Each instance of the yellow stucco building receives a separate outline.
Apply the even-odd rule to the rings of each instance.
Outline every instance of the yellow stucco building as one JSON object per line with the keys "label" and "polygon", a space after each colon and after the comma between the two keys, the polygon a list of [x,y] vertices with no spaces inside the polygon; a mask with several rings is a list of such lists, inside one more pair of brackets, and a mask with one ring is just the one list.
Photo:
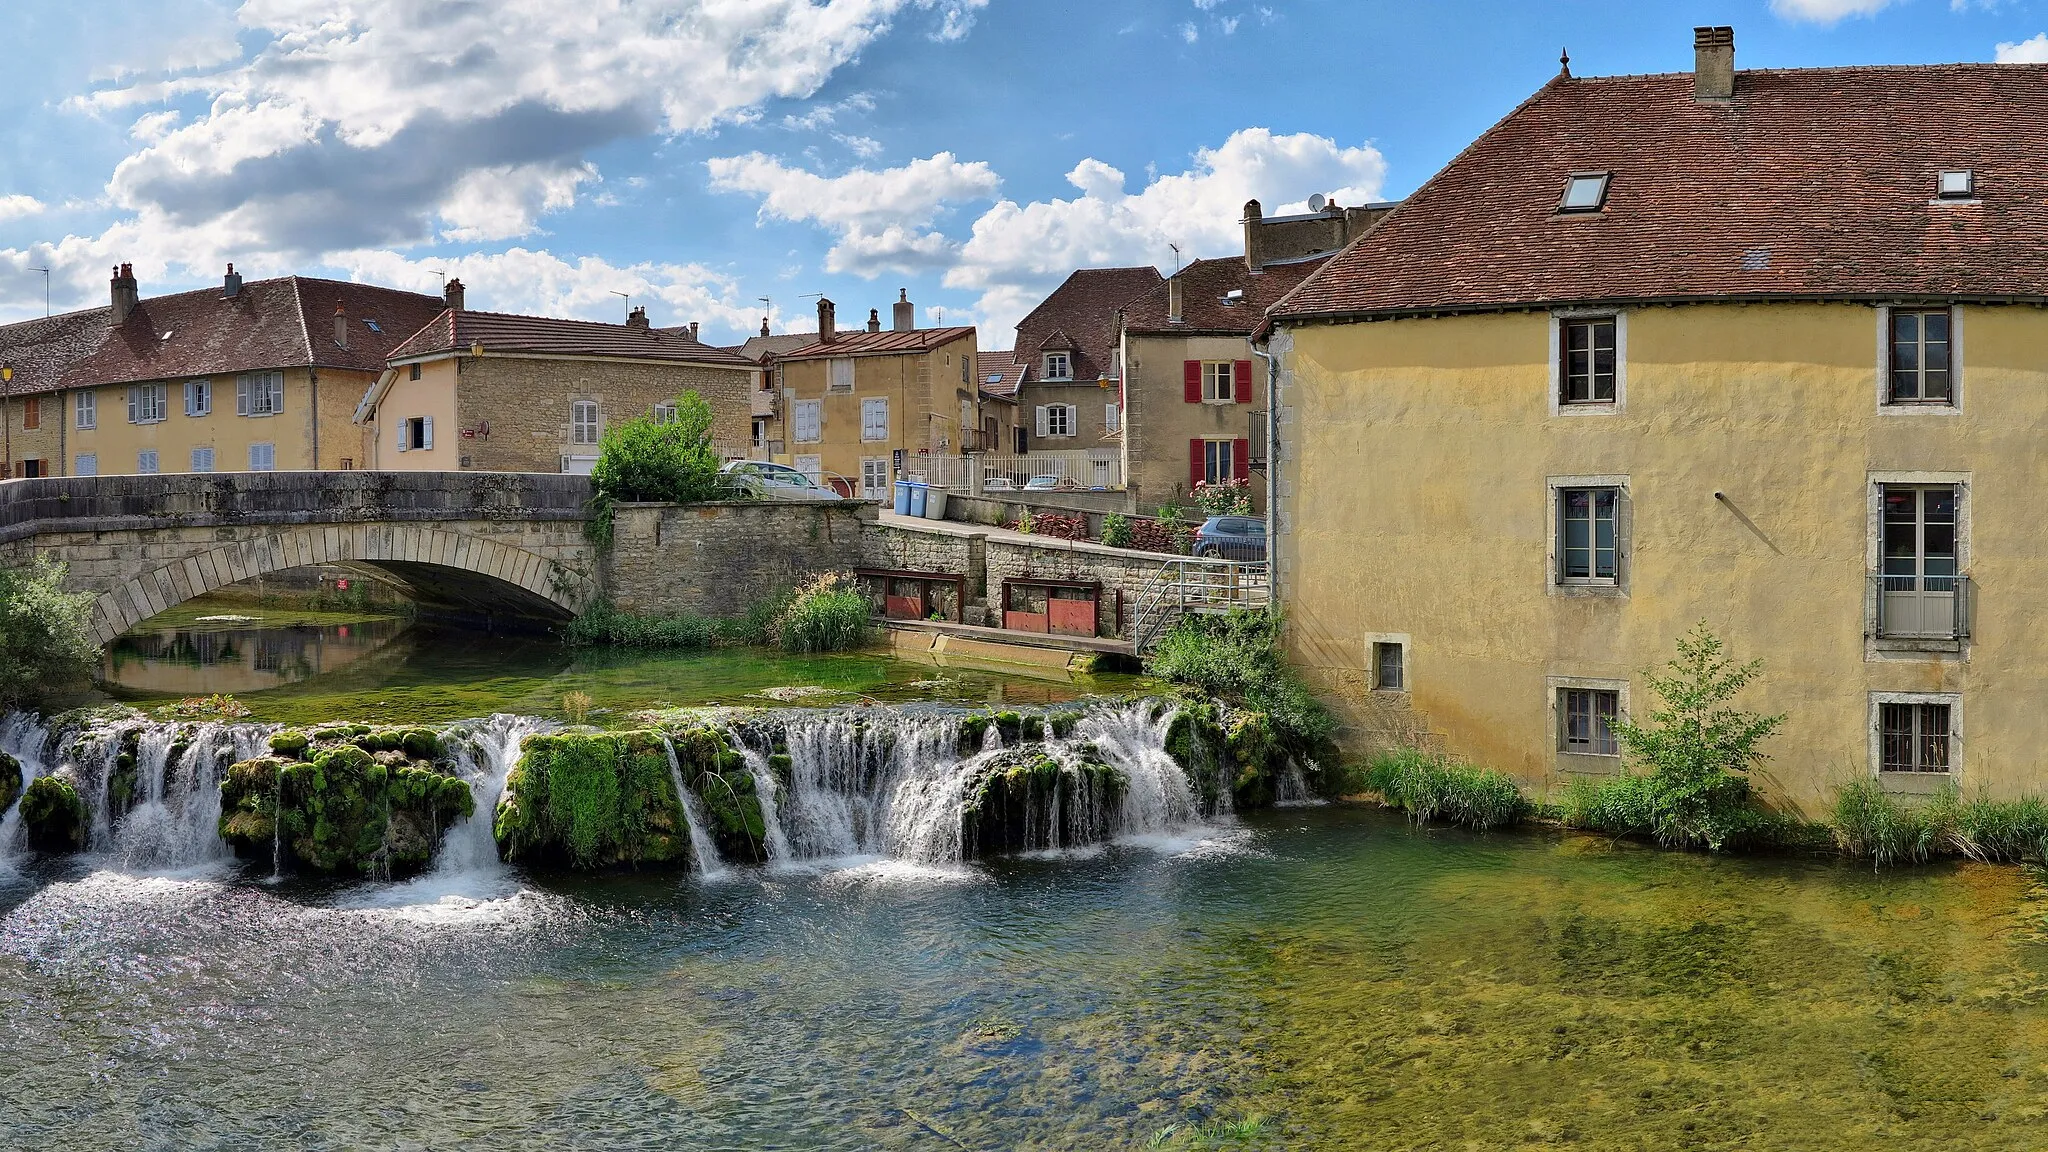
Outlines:
{"label": "yellow stucco building", "polygon": [[1948,783],[2001,796],[2048,790],[2048,636],[2034,622],[2048,595],[2048,539],[2037,511],[2048,470],[2038,431],[2048,422],[2048,178],[2039,134],[2002,131],[2010,117],[2048,123],[2048,66],[2026,65],[1734,72],[1729,29],[1699,29],[1694,73],[1551,82],[1273,310],[1265,335],[1282,368],[1277,575],[1294,657],[1340,708],[1354,746],[1416,739],[1543,786],[1623,767],[1605,718],[1649,707],[1643,672],[1667,661],[1680,634],[1704,620],[1740,659],[1762,658],[1766,671],[1740,703],[1788,717],[1757,777],[1765,793],[1812,812],[1842,783],[1873,776],[1893,791],[1926,793]]}

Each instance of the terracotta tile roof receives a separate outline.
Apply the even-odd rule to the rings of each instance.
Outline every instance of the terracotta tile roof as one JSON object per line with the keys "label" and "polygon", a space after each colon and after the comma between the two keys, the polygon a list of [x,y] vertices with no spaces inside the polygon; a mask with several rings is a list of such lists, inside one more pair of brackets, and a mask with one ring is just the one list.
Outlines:
{"label": "terracotta tile roof", "polygon": [[1163,282],[1156,267],[1135,267],[1078,269],[1017,324],[1015,358],[1026,366],[1026,382],[1038,379],[1041,351],[1071,351],[1073,380],[1091,382],[1115,374],[1114,352],[1119,332],[1116,310]]}
{"label": "terracotta tile roof", "polygon": [[443,310],[387,356],[392,361],[463,351],[480,342],[488,354],[513,354],[597,356],[717,365],[752,369],[758,365],[734,352],[692,339],[685,329],[662,329],[570,319],[463,310]]}
{"label": "terracotta tile roof", "polygon": [[807,346],[816,342],[816,333],[790,333],[751,337],[742,345],[732,350],[742,357],[757,363],[764,363],[771,358],[779,358],[784,354]]}
{"label": "terracotta tile roof", "polygon": [[[1668,300],[1708,297],[2048,297],[2048,131],[2048,65],[1963,65],[1742,71],[1732,100],[1718,106],[1695,101],[1691,74],[1552,80],[1481,137],[1394,212],[1274,310],[1275,317],[1396,313],[1607,300]],[[1611,171],[1605,207],[1583,216],[1555,212],[1569,173]],[[1938,171],[1973,169],[1979,195],[1967,202],[1935,201]]]}
{"label": "terracotta tile roof", "polygon": [[[302,277],[285,277],[245,283],[234,298],[225,297],[219,287],[140,300],[124,322],[62,375],[56,386],[65,388],[292,367],[346,368],[374,372],[382,369],[387,352],[420,328],[442,305],[440,298],[370,285]],[[343,348],[334,340],[334,315],[338,304],[348,316],[348,346]]]}
{"label": "terracotta tile roof", "polygon": [[979,391],[994,396],[1010,399],[1015,399],[1022,382],[1026,366],[1013,360],[1011,351],[984,351],[979,356],[977,370],[979,377]]}
{"label": "terracotta tile roof", "polygon": [[107,337],[111,308],[100,307],[0,326],[0,364],[14,368],[12,383],[0,387],[0,395],[24,395],[52,391],[67,368],[94,352]]}
{"label": "terracotta tile roof", "polygon": [[[1259,273],[1250,273],[1242,257],[1196,260],[1178,273],[1183,295],[1183,320],[1178,325],[1169,321],[1168,286],[1164,283],[1126,307],[1126,326],[1130,332],[1141,334],[1250,334],[1264,321],[1266,310],[1331,259],[1326,255],[1293,262],[1269,264]],[[1242,290],[1244,297],[1234,304],[1227,296],[1233,290]]]}
{"label": "terracotta tile roof", "polygon": [[959,339],[973,337],[977,330],[972,326],[954,326],[903,331],[889,330],[871,333],[863,330],[837,332],[833,341],[826,343],[817,341],[815,334],[811,334],[811,342],[797,349],[777,354],[779,360],[808,359],[849,356],[898,354],[927,351]]}

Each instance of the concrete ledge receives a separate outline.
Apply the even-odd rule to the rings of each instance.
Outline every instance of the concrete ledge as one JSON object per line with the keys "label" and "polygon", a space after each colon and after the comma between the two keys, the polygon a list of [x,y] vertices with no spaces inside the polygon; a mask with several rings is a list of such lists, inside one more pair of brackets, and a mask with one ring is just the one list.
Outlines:
{"label": "concrete ledge", "polygon": [[901,643],[912,644],[911,637],[932,637],[925,647],[931,650],[959,651],[965,645],[986,648],[992,646],[1021,651],[1027,650],[1104,655],[1134,656],[1135,652],[1129,642],[1116,639],[1062,636],[934,621],[889,620],[885,622],[896,645],[898,636],[906,637]]}

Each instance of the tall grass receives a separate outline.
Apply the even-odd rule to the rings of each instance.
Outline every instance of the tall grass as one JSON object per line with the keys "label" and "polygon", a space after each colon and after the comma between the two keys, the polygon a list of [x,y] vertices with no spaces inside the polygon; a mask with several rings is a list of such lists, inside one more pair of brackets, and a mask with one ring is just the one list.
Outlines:
{"label": "tall grass", "polygon": [[873,638],[872,605],[867,595],[854,585],[852,577],[842,573],[829,573],[817,577],[797,592],[776,623],[777,636],[782,649],[794,653],[812,653],[844,650],[863,646]]}
{"label": "tall grass", "polygon": [[745,616],[735,619],[714,619],[687,613],[663,615],[643,615],[627,612],[605,603],[594,605],[568,624],[564,637],[570,645],[581,647],[609,646],[637,648],[694,650],[728,646],[765,644],[771,639],[774,621],[785,601],[777,598],[753,606]]}
{"label": "tall grass", "polygon": [[1957,789],[1948,785],[1924,801],[1894,796],[1874,780],[1859,780],[1839,788],[1830,821],[1836,842],[1845,854],[1869,858],[1877,867],[1923,863],[1936,856],[1960,856],[1982,861],[2048,860],[2048,802],[2035,796],[2013,801],[1998,801],[1983,797],[1965,801]]}
{"label": "tall grass", "polygon": [[1413,749],[1402,749],[1377,755],[1367,766],[1359,781],[1366,791],[1377,793],[1387,806],[1402,809],[1417,823],[1446,823],[1482,831],[1519,823],[1532,809],[1513,780],[1497,770],[1483,769]]}

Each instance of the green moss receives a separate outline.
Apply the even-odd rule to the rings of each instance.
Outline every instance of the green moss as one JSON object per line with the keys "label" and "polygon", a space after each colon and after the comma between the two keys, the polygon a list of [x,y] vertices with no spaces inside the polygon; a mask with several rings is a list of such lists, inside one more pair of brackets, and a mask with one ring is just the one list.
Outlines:
{"label": "green moss", "polygon": [[425,868],[446,829],[474,810],[468,784],[426,766],[410,764],[399,752],[372,754],[352,743],[316,745],[310,762],[274,754],[231,765],[222,784],[221,835],[239,855],[262,858],[281,840],[299,866],[319,872],[389,876],[407,875]]}
{"label": "green moss", "polygon": [[1084,750],[1077,763],[1067,764],[1032,750],[1010,749],[990,759],[976,779],[970,782],[962,814],[963,847],[968,856],[1086,845],[1104,839],[1113,829],[1112,815],[1120,805],[1127,782],[1122,772],[1102,760],[1092,747]]}
{"label": "green moss", "polygon": [[416,760],[433,761],[443,758],[444,752],[440,738],[432,731],[422,728],[415,728],[404,731],[400,738],[400,749],[408,756]]}
{"label": "green moss", "polygon": [[295,730],[286,730],[273,734],[269,739],[269,747],[273,753],[293,759],[302,759],[312,740],[306,732]]}
{"label": "green moss", "polygon": [[1043,741],[1046,737],[1046,724],[1043,717],[1036,715],[1023,716],[1019,726],[1019,735],[1023,741],[1032,742]]}
{"label": "green moss", "polygon": [[962,755],[970,755],[981,750],[985,742],[987,730],[993,721],[992,717],[983,715],[965,717],[961,722],[956,747],[957,752]]}
{"label": "green moss", "polygon": [[22,822],[31,846],[42,852],[70,852],[83,847],[87,830],[87,809],[71,780],[62,776],[44,775],[32,781],[22,795],[20,806]]}
{"label": "green moss", "polygon": [[0,813],[4,813],[14,803],[21,793],[23,772],[19,761],[10,755],[0,751]]}
{"label": "green moss", "polygon": [[619,734],[579,733],[527,737],[494,817],[494,833],[506,859],[588,870],[686,861],[689,843],[659,733],[637,731]]}
{"label": "green moss", "polygon": [[1022,715],[1014,711],[1003,711],[995,714],[991,719],[1006,746],[1014,746],[1021,741]]}
{"label": "green moss", "polygon": [[1070,737],[1078,726],[1082,713],[1069,711],[1049,714],[1045,719],[1053,737],[1062,738]]}
{"label": "green moss", "polygon": [[1269,806],[1274,799],[1276,781],[1287,760],[1287,753],[1268,716],[1258,712],[1239,712],[1230,717],[1223,744],[1233,770],[1233,790],[1235,807],[1245,809]]}
{"label": "green moss", "polygon": [[276,835],[278,812],[278,771],[295,760],[276,757],[260,757],[231,765],[221,783],[222,805],[219,826],[220,835],[238,855],[251,857],[271,851]]}
{"label": "green moss", "polygon": [[[722,733],[699,726],[673,735],[679,771],[685,784],[696,796],[709,826],[707,830],[723,859],[760,862],[766,859],[766,822],[751,773],[747,769],[744,757],[726,743]],[[780,755],[785,771],[793,772],[793,763],[785,753]],[[771,757],[771,770],[775,770],[775,757]]]}

